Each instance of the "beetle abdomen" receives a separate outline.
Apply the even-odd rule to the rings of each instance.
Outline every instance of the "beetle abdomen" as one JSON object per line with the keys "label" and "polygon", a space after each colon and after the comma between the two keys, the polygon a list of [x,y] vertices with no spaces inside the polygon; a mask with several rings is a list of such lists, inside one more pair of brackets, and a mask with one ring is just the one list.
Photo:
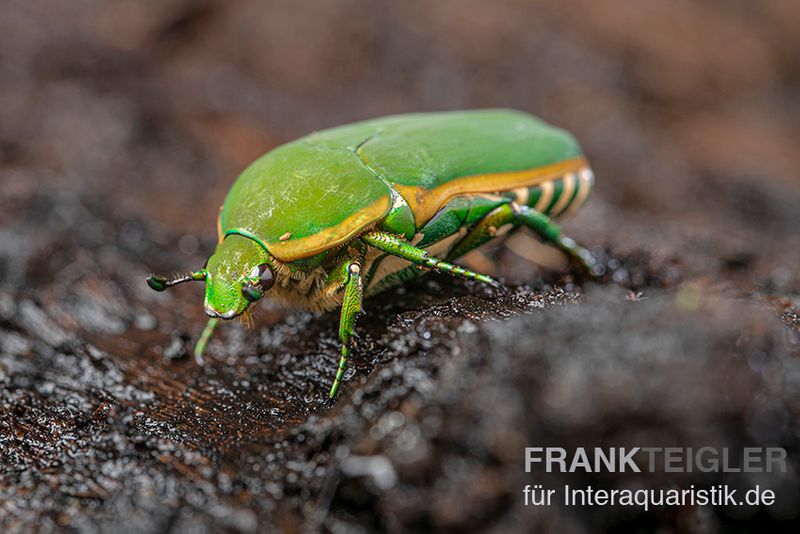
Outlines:
{"label": "beetle abdomen", "polygon": [[590,168],[586,166],[575,172],[569,172],[560,177],[529,188],[514,189],[515,199],[518,204],[529,206],[539,212],[554,218],[572,214],[584,203],[589,194],[594,182],[594,176]]}

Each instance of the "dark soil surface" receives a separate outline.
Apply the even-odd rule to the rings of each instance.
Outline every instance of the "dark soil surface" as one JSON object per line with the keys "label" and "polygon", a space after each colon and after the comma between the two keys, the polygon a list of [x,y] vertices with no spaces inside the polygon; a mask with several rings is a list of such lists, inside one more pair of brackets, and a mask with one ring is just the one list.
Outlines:
{"label": "dark soil surface", "polygon": [[[308,531],[439,530],[546,531],[741,531],[796,522],[800,516],[800,231],[800,62],[800,9],[794,0],[756,2],[541,2],[354,2],[76,2],[5,2],[0,8],[0,529],[97,532]],[[463,261],[502,278],[512,290],[506,294],[435,274],[366,301],[357,351],[337,401],[325,398],[338,358],[337,313],[316,316],[261,303],[253,325],[227,324],[210,345],[205,368],[188,355],[205,322],[199,285],[154,294],[143,282],[147,273],[198,269],[213,249],[217,207],[238,172],[261,152],[313,129],[394,112],[498,106],[525,109],[576,132],[596,170],[598,188],[580,214],[564,225],[567,233],[593,250],[606,270],[600,283],[585,284],[571,276],[560,255],[523,234]],[[785,447],[789,456],[788,473],[525,474],[525,446],[565,446]],[[533,483],[656,488],[762,485],[778,495],[771,507],[671,507],[667,508],[523,506],[522,487]]]}

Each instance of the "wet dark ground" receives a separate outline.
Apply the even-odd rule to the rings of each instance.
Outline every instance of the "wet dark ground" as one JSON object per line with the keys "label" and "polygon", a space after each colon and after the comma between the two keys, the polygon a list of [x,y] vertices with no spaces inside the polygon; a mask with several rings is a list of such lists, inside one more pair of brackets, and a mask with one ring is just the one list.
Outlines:
{"label": "wet dark ground", "polygon": [[[171,1],[143,8],[137,2],[88,2],[65,12],[55,3],[11,4],[0,18],[0,155],[0,526],[5,530],[115,532],[305,530],[344,531],[403,530],[688,531],[738,531],[793,525],[800,512],[798,465],[800,402],[800,215],[798,89],[796,11],[791,2],[685,4],[655,1],[645,15],[624,1],[609,11],[581,1],[540,4],[440,3],[428,10],[413,2],[385,10],[344,2],[292,7]],[[506,280],[510,294],[434,275],[366,301],[358,348],[339,398],[332,404],[325,397],[338,358],[337,313],[315,316],[261,304],[252,328],[234,322],[210,344],[206,367],[199,368],[188,354],[204,323],[199,286],[155,294],[143,282],[148,272],[180,272],[200,266],[213,247],[216,208],[240,167],[271,146],[312,129],[393,111],[508,105],[532,111],[575,131],[596,169],[598,190],[566,231],[593,250],[607,271],[598,285],[574,280],[558,255],[523,234],[466,261]],[[524,446],[584,446],[785,447],[790,459],[787,474],[526,475],[523,468]],[[726,484],[774,489],[778,501],[771,507],[572,508],[523,506],[522,487],[530,483],[664,488]]]}

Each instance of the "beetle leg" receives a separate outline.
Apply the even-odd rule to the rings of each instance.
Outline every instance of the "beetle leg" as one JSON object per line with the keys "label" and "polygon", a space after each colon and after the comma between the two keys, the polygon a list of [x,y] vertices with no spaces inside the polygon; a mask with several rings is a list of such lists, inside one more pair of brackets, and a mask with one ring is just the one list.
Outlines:
{"label": "beetle leg", "polygon": [[342,381],[349,360],[351,340],[356,336],[354,330],[356,318],[362,311],[363,289],[360,260],[349,260],[344,264],[339,285],[344,285],[344,291],[339,330],[339,335],[341,343],[341,355],[335,378],[329,393],[329,399],[334,399]]}
{"label": "beetle leg", "polygon": [[373,231],[362,235],[361,239],[368,245],[387,253],[409,261],[418,266],[425,268],[430,268],[443,271],[458,277],[477,280],[497,288],[503,287],[497,281],[486,275],[474,272],[462,267],[437,259],[424,250],[414,246],[395,235]]}
{"label": "beetle leg", "polygon": [[596,279],[597,275],[595,271],[596,262],[591,253],[586,249],[577,244],[574,240],[562,234],[560,226],[553,222],[551,218],[527,206],[520,206],[514,218],[517,222],[530,228],[544,240],[554,245],[559,249],[591,279]]}
{"label": "beetle leg", "polygon": [[206,346],[219,322],[219,318],[211,318],[208,322],[196,344],[194,350],[194,357],[197,364],[204,365],[203,354],[205,350]]}
{"label": "beetle leg", "polygon": [[510,224],[517,226],[523,225],[529,227],[544,240],[552,244],[564,252],[572,262],[578,266],[584,274],[591,278],[596,278],[594,271],[595,261],[590,252],[577,244],[570,238],[563,235],[559,226],[547,216],[527,206],[519,206],[513,202],[498,207],[483,218],[450,252],[448,259],[458,257],[476,248],[491,239],[501,227]]}
{"label": "beetle leg", "polygon": [[459,241],[455,244],[448,254],[447,259],[452,260],[462,256],[475,249],[497,236],[499,230],[508,225],[518,225],[512,204],[509,202],[497,207],[488,213],[481,219],[475,223],[474,227]]}

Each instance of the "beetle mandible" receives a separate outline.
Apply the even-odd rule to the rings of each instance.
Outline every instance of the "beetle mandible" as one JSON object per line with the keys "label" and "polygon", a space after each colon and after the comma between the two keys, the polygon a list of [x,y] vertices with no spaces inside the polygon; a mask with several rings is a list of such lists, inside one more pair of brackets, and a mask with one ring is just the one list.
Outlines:
{"label": "beetle mandible", "polygon": [[589,252],[564,235],[552,219],[575,211],[585,200],[595,180],[574,136],[528,114],[511,110],[477,110],[469,111],[409,114],[385,117],[316,132],[271,150],[244,170],[227,195],[217,221],[219,241],[205,268],[171,280],[151,274],[146,281],[157,292],[186,281],[205,281],[205,313],[211,317],[194,350],[198,361],[219,320],[236,318],[267,293],[275,300],[305,310],[326,311],[341,307],[339,334],[341,345],[340,362],[328,396],[335,398],[350,356],[356,317],[362,310],[362,298],[404,282],[430,268],[499,287],[494,279],[450,262],[504,232],[525,226],[564,252],[583,271],[592,276],[596,265]]}

